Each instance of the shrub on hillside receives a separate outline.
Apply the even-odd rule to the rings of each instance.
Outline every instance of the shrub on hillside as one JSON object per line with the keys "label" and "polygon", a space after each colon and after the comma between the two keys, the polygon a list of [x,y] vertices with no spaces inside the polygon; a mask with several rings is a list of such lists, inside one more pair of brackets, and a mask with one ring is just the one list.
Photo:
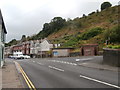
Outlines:
{"label": "shrub on hillside", "polygon": [[95,13],[96,12],[92,12],[88,14],[89,16]]}
{"label": "shrub on hillside", "polygon": [[107,48],[116,49],[120,49],[120,45],[107,45]]}
{"label": "shrub on hillside", "polygon": [[104,33],[105,40],[108,40],[109,38],[109,42],[112,43],[120,43],[120,26],[117,26],[111,29],[106,30]]}
{"label": "shrub on hillside", "polygon": [[107,8],[112,6],[113,5],[109,2],[103,2],[101,5],[101,10],[103,10]]}
{"label": "shrub on hillside", "polygon": [[83,40],[87,40],[101,33],[102,33],[103,28],[97,27],[92,29],[91,29],[81,35],[78,36],[78,39]]}
{"label": "shrub on hillside", "polygon": [[117,46],[112,46],[112,49],[120,49],[120,45],[115,45]]}
{"label": "shrub on hillside", "polygon": [[69,41],[65,42],[63,46],[66,47],[75,47],[75,45],[76,45],[78,41],[77,38],[73,37],[75,38],[70,39]]}

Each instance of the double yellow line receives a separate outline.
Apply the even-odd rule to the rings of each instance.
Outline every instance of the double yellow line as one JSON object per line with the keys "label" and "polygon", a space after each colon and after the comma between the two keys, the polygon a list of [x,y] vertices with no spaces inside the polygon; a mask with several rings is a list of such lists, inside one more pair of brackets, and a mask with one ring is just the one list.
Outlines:
{"label": "double yellow line", "polygon": [[33,84],[28,77],[22,68],[19,63],[15,61],[18,65],[20,69],[20,73],[21,72],[23,77],[25,80],[27,84],[30,89],[31,90],[36,90],[35,86]]}

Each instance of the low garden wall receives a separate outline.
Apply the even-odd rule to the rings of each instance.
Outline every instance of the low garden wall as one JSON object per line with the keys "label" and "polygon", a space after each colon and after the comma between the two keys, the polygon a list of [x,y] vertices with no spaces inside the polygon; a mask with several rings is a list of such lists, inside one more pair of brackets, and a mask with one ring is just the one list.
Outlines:
{"label": "low garden wall", "polygon": [[81,56],[81,52],[73,52],[68,55],[71,57]]}
{"label": "low garden wall", "polygon": [[120,68],[120,49],[112,49],[104,48],[103,51],[103,64],[106,64],[114,66],[119,66]]}

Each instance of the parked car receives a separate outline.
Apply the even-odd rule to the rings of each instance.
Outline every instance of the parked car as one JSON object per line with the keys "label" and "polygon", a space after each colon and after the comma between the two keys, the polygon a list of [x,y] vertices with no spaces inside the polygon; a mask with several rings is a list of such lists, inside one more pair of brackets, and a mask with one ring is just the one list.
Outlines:
{"label": "parked car", "polygon": [[31,57],[27,55],[23,55],[22,52],[14,52],[12,57],[11,55],[10,58],[15,59],[29,59]]}
{"label": "parked car", "polygon": [[27,55],[23,55],[24,59],[30,59],[30,56]]}

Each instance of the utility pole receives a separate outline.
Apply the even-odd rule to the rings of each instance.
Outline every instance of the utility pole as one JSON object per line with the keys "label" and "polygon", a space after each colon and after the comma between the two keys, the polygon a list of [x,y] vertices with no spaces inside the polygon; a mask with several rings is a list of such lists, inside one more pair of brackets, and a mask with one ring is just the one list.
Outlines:
{"label": "utility pole", "polygon": [[[41,53],[41,59],[42,57],[42,44],[41,45],[40,43]],[[42,38],[41,39],[41,43],[42,43]]]}

